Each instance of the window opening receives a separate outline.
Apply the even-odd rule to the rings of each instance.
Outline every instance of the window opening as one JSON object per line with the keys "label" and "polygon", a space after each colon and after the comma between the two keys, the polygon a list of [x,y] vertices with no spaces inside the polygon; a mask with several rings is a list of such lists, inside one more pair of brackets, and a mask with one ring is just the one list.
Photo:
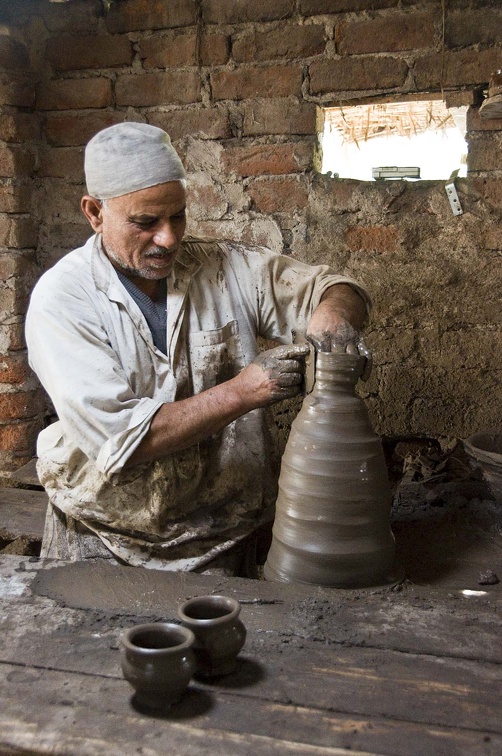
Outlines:
{"label": "window opening", "polygon": [[321,135],[322,151],[322,173],[327,173],[337,178],[352,178],[366,181],[399,179],[414,180],[429,180],[448,179],[456,170],[458,176],[467,176],[467,145],[465,140],[467,107],[447,108],[443,100],[425,100],[401,102],[365,104],[353,106],[324,108],[324,129]]}

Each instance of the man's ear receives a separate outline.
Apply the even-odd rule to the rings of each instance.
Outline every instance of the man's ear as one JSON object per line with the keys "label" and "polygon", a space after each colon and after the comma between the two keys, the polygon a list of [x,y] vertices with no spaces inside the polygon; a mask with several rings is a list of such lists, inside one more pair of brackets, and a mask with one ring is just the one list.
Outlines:
{"label": "man's ear", "polygon": [[85,195],[81,201],[81,209],[88,220],[92,228],[97,233],[101,233],[103,225],[102,208],[102,202],[99,200],[89,195]]}

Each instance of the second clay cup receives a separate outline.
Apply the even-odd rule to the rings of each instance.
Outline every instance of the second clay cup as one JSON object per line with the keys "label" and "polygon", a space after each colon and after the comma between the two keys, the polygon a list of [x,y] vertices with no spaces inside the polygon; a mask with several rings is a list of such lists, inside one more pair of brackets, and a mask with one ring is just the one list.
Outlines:
{"label": "second clay cup", "polygon": [[194,633],[196,640],[193,647],[196,663],[196,673],[204,677],[215,677],[233,673],[237,666],[237,657],[245,642],[246,636],[246,629],[239,617],[241,607],[238,601],[230,597],[221,595],[208,595],[188,599],[181,604],[178,610],[178,615],[183,625]]}

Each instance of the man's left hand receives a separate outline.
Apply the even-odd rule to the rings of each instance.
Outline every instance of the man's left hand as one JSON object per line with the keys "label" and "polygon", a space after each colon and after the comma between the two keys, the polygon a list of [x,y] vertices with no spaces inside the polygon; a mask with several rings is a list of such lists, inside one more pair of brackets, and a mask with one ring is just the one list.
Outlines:
{"label": "man's left hand", "polygon": [[306,335],[308,340],[313,344],[317,351],[347,353],[364,356],[366,361],[361,380],[367,380],[371,372],[372,364],[372,356],[365,344],[360,332],[366,317],[366,308],[360,296],[349,286],[342,284],[332,287],[328,290],[313,315],[308,326]]}

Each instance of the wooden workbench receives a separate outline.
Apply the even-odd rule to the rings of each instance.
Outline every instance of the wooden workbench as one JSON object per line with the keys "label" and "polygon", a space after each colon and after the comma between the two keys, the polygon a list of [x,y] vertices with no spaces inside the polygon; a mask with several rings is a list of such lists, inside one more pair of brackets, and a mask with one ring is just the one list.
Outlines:
{"label": "wooden workbench", "polygon": [[[502,647],[500,617],[502,591],[499,585],[487,586],[482,596],[466,596],[460,591],[406,583],[399,586],[353,591],[188,574],[172,574],[94,562],[75,564],[45,562],[29,557],[0,556],[0,754],[26,753],[124,755],[271,754],[336,754],[340,752],[409,755],[502,754]],[[176,619],[176,608],[185,597],[220,592],[239,598],[248,635],[236,673],[210,684],[194,680],[182,700],[168,711],[155,715],[135,709],[132,689],[121,675],[118,645],[120,632],[138,622]]]}

